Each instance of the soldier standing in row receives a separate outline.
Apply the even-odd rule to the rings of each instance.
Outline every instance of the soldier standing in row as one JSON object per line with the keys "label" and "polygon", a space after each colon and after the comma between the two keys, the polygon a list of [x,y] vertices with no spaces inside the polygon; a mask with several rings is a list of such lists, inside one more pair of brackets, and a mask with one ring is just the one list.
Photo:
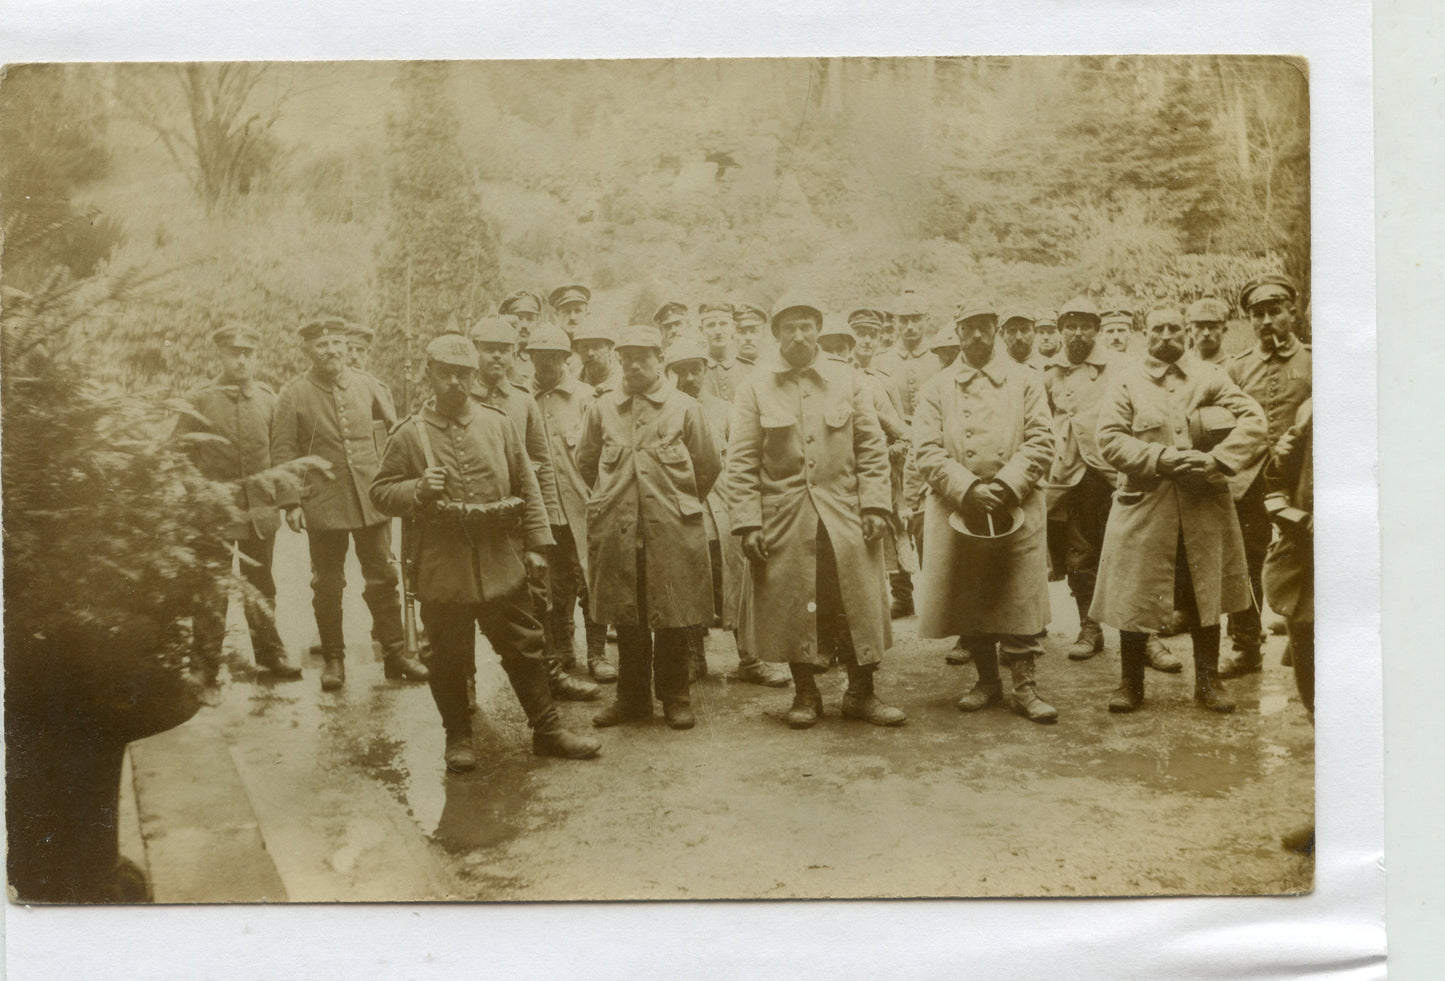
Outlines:
{"label": "soldier standing in row", "polygon": [[1120,355],[1128,353],[1134,325],[1134,315],[1132,311],[1116,304],[1100,313],[1100,322],[1099,341],[1106,348]]}
{"label": "soldier standing in row", "polygon": [[[1269,446],[1275,444],[1294,423],[1300,406],[1312,393],[1311,349],[1298,339],[1297,289],[1288,277],[1271,274],[1254,279],[1241,290],[1240,307],[1249,314],[1257,345],[1235,356],[1228,366],[1230,378],[1263,408],[1268,427]],[[1240,528],[1243,535],[1252,591],[1256,599],[1262,593],[1261,572],[1273,530],[1264,504],[1265,486],[1261,463],[1257,463],[1232,480]],[[1263,639],[1258,602],[1231,616],[1228,626],[1235,657],[1221,672],[1222,678],[1237,678],[1262,670],[1261,644]]]}
{"label": "soldier standing in row", "polygon": [[[914,418],[915,456],[920,473],[932,490],[926,502],[924,568],[919,635],[926,638],[958,637],[978,670],[977,684],[957,702],[960,711],[977,711],[998,703],[1003,697],[998,665],[1002,658],[1011,672],[1010,707],[1032,722],[1056,722],[1059,713],[1038,694],[1035,681],[1035,659],[1044,653],[1040,641],[1049,621],[1045,539],[1046,507],[1038,485],[1053,458],[1053,433],[1042,380],[1032,368],[996,352],[998,315],[989,303],[963,306],[956,321],[962,357],[925,384]],[[1013,525],[1007,534],[991,535],[992,523]],[[971,533],[959,534],[949,522],[955,515]]]}
{"label": "soldier standing in row", "polygon": [[416,596],[432,646],[430,688],[447,736],[444,755],[448,770],[471,771],[477,764],[466,683],[475,669],[475,632],[479,628],[498,655],[532,729],[532,748],[537,755],[584,759],[598,755],[600,741],[564,729],[553,703],[542,655],[543,631],[531,612],[528,584],[546,578],[546,562],[542,550],[552,544],[539,486],[515,428],[502,410],[476,401],[470,394],[476,382],[478,355],[472,343],[458,334],[443,334],[427,347],[427,376],[436,399],[394,431],[369,496],[382,512],[415,520],[418,535]]}
{"label": "soldier standing in row", "polygon": [[[220,351],[221,375],[189,392],[186,398],[194,412],[180,416],[175,430],[179,438],[198,432],[212,438],[193,438],[187,441],[196,467],[206,478],[233,484],[235,505],[244,518],[213,543],[218,558],[225,560],[231,547],[241,554],[241,572],[263,600],[264,606],[247,600],[244,609],[256,664],[280,679],[300,678],[302,669],[290,662],[273,617],[276,588],[272,568],[275,535],[280,526],[279,507],[295,506],[290,494],[283,490],[279,501],[274,487],[253,477],[272,466],[270,432],[277,402],[276,393],[253,377],[259,333],[244,325],[227,325],[211,333],[211,340]],[[196,615],[193,633],[201,682],[214,685],[225,636],[226,597],[219,593],[216,604]]]}
{"label": "soldier standing in row", "polygon": [[1230,358],[1223,346],[1223,340],[1227,331],[1227,322],[1229,318],[1229,306],[1224,300],[1213,296],[1201,298],[1190,304],[1186,311],[1186,315],[1197,356],[1203,361],[1225,369]]}
{"label": "soldier standing in row", "polygon": [[1046,360],[1035,353],[1035,322],[1033,316],[1015,308],[1000,315],[999,335],[1008,354],[1015,362],[1041,371]]}
{"label": "soldier standing in row", "polygon": [[881,539],[892,507],[887,451],[869,393],[856,370],[821,353],[816,342],[824,321],[820,305],[804,298],[784,298],[774,308],[771,324],[779,349],[775,359],[756,368],[744,382],[734,409],[727,463],[727,493],[735,528],[751,566],[745,589],[741,635],[746,648],[765,660],[789,662],[796,692],[787,720],[792,728],[811,728],[823,711],[815,676],[839,659],[845,664],[849,683],[840,708],[844,716],[886,726],[901,725],[907,717],[875,696],[873,676],[892,640],[884,583]]}
{"label": "soldier standing in row", "polygon": [[739,362],[748,367],[754,366],[761,357],[761,331],[768,321],[766,309],[759,305],[745,302],[734,305],[735,338],[737,349],[736,357]]}
{"label": "soldier standing in row", "polygon": [[734,348],[736,330],[731,303],[708,302],[699,304],[699,315],[707,356],[707,370],[703,380],[703,390],[729,404],[733,402],[742,379],[751,370],[751,366],[737,359]]}
{"label": "soldier standing in row", "polygon": [[544,624],[549,654],[558,658],[564,668],[574,665],[575,611],[580,599],[588,641],[587,668],[594,681],[607,684],[616,681],[616,671],[605,655],[605,627],[592,623],[586,611],[587,484],[576,464],[575,451],[586,405],[594,396],[594,389],[565,370],[573,349],[561,329],[547,324],[533,332],[530,347],[535,373],[531,391],[542,413],[557,482],[561,522],[550,529],[556,545],[549,567],[550,618]]}
{"label": "soldier standing in row", "polygon": [[[472,393],[474,399],[501,410],[512,422],[535,472],[550,526],[556,527],[563,523],[555,470],[546,428],[540,407],[527,389],[510,381],[507,373],[515,354],[515,329],[509,321],[500,317],[484,317],[472,327],[471,337],[479,353],[479,368]],[[563,665],[563,654],[555,649],[547,651],[546,664],[553,697],[564,700],[591,701],[601,697],[601,690],[592,682],[570,676]],[[546,616],[546,591],[544,583],[536,597],[539,620]]]}
{"label": "soldier standing in row", "polygon": [[1145,643],[1149,632],[1163,629],[1177,608],[1189,619],[1195,670],[1195,701],[1212,712],[1233,712],[1234,706],[1217,686],[1221,614],[1245,609],[1251,600],[1243,543],[1226,478],[1251,466],[1263,453],[1265,426],[1260,407],[1216,367],[1186,356],[1184,316],[1176,307],[1151,311],[1147,320],[1148,355],[1119,367],[1100,403],[1097,428],[1099,451],[1124,478],[1108,520],[1091,615],[1121,631],[1121,684],[1108,703],[1111,712],[1133,712],[1141,706],[1144,694]]}
{"label": "soldier standing in row", "polygon": [[598,324],[589,322],[581,325],[570,339],[575,354],[580,366],[578,377],[598,394],[616,390],[619,385],[616,357],[613,349],[614,339],[610,331]]}
{"label": "soldier standing in row", "polygon": [[534,370],[528,349],[532,333],[541,325],[543,301],[539,294],[530,290],[523,289],[514,291],[506,296],[498,306],[498,315],[506,318],[515,325],[518,342],[516,355],[509,371],[509,380],[524,386],[530,385]]}
{"label": "soldier standing in row", "polygon": [[[738,536],[733,535],[724,493],[725,482],[717,480],[706,498],[705,521],[711,565],[715,616],[714,623],[738,638],[737,626],[746,561]],[[727,445],[731,404],[703,390],[709,359],[702,344],[695,340],[682,339],[675,342],[665,353],[665,366],[679,391],[697,399],[708,424],[715,446],[724,452]],[[738,681],[773,687],[787,687],[790,675],[776,665],[760,661],[738,642]],[[706,677],[708,673],[705,652],[706,627],[700,627],[693,636],[693,651],[689,678]]]}
{"label": "soldier standing in row", "polygon": [[1041,370],[1061,351],[1062,343],[1056,313],[1052,310],[1046,310],[1039,313],[1034,324],[1035,343],[1037,350],[1037,366]]}
{"label": "soldier standing in row", "polygon": [[675,342],[686,329],[686,320],[688,313],[688,305],[675,301],[666,301],[660,305],[654,313],[652,320],[654,325],[659,329],[661,338],[664,344],[668,346]]}
{"label": "soldier standing in row", "polygon": [[325,664],[320,684],[323,690],[338,690],[345,682],[342,601],[345,559],[349,543],[354,544],[366,583],[363,594],[372,617],[372,635],[383,648],[385,677],[425,681],[428,669],[405,652],[396,566],[390,552],[390,521],[373,506],[368,491],[379,464],[374,424],[395,425],[395,412],[388,392],[373,379],[346,366],[349,327],[341,318],[329,317],[306,322],[298,333],[312,364],[310,371],[286,385],[280,393],[271,434],[272,460],[279,464],[308,455],[323,456],[331,465],[331,473],[309,472],[298,505],[285,507],[286,524],[294,531],[307,533],[312,571],[313,607]]}
{"label": "soldier standing in row", "polygon": [[588,317],[591,297],[591,292],[586,286],[574,284],[556,288],[548,296],[549,303],[556,312],[559,325],[568,336],[572,337]]}
{"label": "soldier standing in row", "polygon": [[704,501],[721,471],[720,458],[698,401],[678,391],[663,374],[660,332],[651,326],[625,329],[617,346],[623,373],[623,390],[596,397],[586,409],[576,454],[579,470],[592,489],[588,505],[588,590],[594,620],[617,627],[620,666],[615,701],[594,718],[594,726],[603,727],[652,717],[654,689],[662,702],[667,725],[678,730],[694,727],[688,680],[689,632],[713,619],[711,583],[696,574],[710,564],[703,515]]}

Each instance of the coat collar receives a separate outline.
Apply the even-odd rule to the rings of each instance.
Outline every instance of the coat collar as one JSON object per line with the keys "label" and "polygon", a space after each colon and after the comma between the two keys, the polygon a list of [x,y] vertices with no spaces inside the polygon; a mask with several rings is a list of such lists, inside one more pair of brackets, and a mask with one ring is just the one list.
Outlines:
{"label": "coat collar", "polygon": [[[675,387],[666,374],[662,374],[657,382],[649,391],[642,393],[637,397],[645,399],[654,405],[660,407],[664,404]],[[618,406],[623,406],[630,402],[634,397],[624,389],[619,387],[613,394],[613,399]]]}
{"label": "coat collar", "polygon": [[896,356],[904,360],[913,360],[922,358],[934,354],[925,341],[920,341],[919,347],[910,352],[901,342],[892,349]]}
{"label": "coat collar", "polygon": [[710,357],[707,360],[707,369],[720,368],[729,371],[735,367],[737,360],[734,356],[724,359],[714,359]]}
{"label": "coat collar", "polygon": [[564,370],[561,375],[560,379],[556,384],[546,388],[542,387],[534,376],[531,382],[531,388],[534,395],[539,397],[550,392],[558,392],[571,396],[575,394],[580,380],[575,378]]}
{"label": "coat collar", "polygon": [[466,425],[471,421],[474,411],[471,399],[467,399],[464,405],[460,416],[454,417],[446,415],[438,411],[434,396],[424,404],[421,415],[427,423],[439,429],[445,430],[454,425]]}
{"label": "coat collar", "polygon": [[1266,352],[1260,344],[1256,344],[1255,350],[1260,359],[1265,362],[1276,361],[1287,361],[1294,357],[1301,349],[1301,343],[1296,337],[1289,337],[1290,343],[1288,348]]}
{"label": "coat collar", "polygon": [[328,380],[323,378],[317,369],[314,367],[308,371],[307,377],[314,385],[328,392],[334,389],[347,390],[355,376],[352,370],[348,367],[343,367],[340,373],[335,380]]}
{"label": "coat collar", "polygon": [[1166,362],[1151,355],[1144,355],[1141,362],[1146,373],[1156,381],[1162,379],[1166,374],[1173,373],[1187,380],[1193,368],[1199,363],[1197,357],[1192,357],[1187,353],[1174,363]]}
{"label": "coat collar", "polygon": [[[1002,385],[1007,377],[1007,362],[1001,360],[1000,353],[996,352],[982,368],[977,368],[960,355],[949,368],[954,374],[956,383],[961,386],[966,386],[981,375],[988,378],[995,386]],[[1009,355],[1003,354],[1002,358],[1009,359]]]}
{"label": "coat collar", "polygon": [[258,390],[257,382],[253,379],[243,383],[228,382],[219,376],[210,383],[212,387],[222,392],[232,399],[248,399],[254,396]]}
{"label": "coat collar", "polygon": [[[1097,340],[1090,352],[1081,363],[1093,366],[1098,369],[1102,369],[1111,363],[1112,359],[1107,349]],[[1048,363],[1047,367],[1060,367],[1066,370],[1077,366],[1068,357],[1066,348],[1062,346],[1060,350]]]}

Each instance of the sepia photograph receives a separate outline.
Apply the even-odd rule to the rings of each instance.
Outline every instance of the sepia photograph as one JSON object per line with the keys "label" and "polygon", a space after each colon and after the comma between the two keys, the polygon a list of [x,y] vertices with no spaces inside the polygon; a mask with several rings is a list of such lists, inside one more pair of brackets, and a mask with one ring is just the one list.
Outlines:
{"label": "sepia photograph", "polygon": [[4,729],[8,896],[13,904],[410,903],[1054,897],[1297,896],[1315,889],[1314,594],[1310,63],[1291,55],[1115,55],[462,61],[14,63],[0,77],[0,472],[4,501]]}

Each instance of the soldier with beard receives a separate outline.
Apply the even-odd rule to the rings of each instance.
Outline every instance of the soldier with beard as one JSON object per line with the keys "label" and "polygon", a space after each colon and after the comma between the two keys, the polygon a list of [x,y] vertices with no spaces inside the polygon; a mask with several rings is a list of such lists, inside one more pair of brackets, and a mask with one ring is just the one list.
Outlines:
{"label": "soldier with beard", "polygon": [[1247,608],[1251,599],[1243,542],[1226,478],[1252,465],[1264,450],[1265,421],[1258,405],[1217,367],[1186,356],[1186,332],[1182,312],[1175,307],[1152,310],[1147,321],[1147,355],[1116,370],[1098,409],[1098,452],[1123,478],[1108,521],[1090,615],[1121,631],[1121,683],[1108,703],[1110,712],[1133,712],[1143,704],[1146,633],[1163,628],[1176,608],[1188,615],[1193,646],[1196,703],[1213,712],[1232,712],[1235,707],[1217,685],[1221,615]]}
{"label": "soldier with beard", "polygon": [[[746,561],[739,537],[733,534],[724,494],[724,481],[718,480],[707,496],[704,515],[711,561],[715,624],[733,634],[739,657],[737,675],[738,681],[772,687],[787,687],[790,675],[778,666],[761,661],[749,652],[738,639],[737,626]],[[665,353],[665,366],[679,391],[698,400],[716,446],[724,453],[727,445],[731,404],[704,390],[709,363],[706,351],[697,340],[684,339],[675,342]],[[706,625],[701,625],[691,634],[692,650],[690,681],[708,675],[705,651]]]}
{"label": "soldier with beard", "polygon": [[[1298,339],[1297,288],[1287,276],[1267,275],[1251,281],[1241,290],[1240,307],[1249,313],[1257,345],[1235,356],[1228,364],[1229,377],[1264,409],[1270,446],[1277,442],[1294,423],[1300,406],[1312,393],[1311,349]],[[1266,492],[1260,459],[1232,480],[1240,528],[1243,535],[1253,596],[1261,596],[1261,572],[1271,537],[1271,525],[1264,502]],[[1230,618],[1228,628],[1236,658],[1221,670],[1221,677],[1236,678],[1260,671],[1262,634],[1258,604],[1254,603]]]}
{"label": "soldier with beard", "polygon": [[582,325],[570,339],[579,367],[578,378],[599,394],[616,390],[620,382],[617,361],[614,350],[614,338],[612,332],[598,324],[588,322]]}

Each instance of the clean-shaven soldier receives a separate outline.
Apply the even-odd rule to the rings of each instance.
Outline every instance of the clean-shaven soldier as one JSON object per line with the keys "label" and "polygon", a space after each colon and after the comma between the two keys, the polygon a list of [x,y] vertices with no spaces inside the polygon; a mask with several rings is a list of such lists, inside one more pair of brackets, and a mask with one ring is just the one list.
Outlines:
{"label": "clean-shaven soldier", "polygon": [[[955,322],[962,356],[925,385],[914,415],[915,460],[932,492],[926,502],[924,564],[919,633],[924,638],[960,637],[978,671],[977,684],[957,702],[959,710],[972,713],[1002,701],[999,660],[1007,664],[1011,675],[1010,707],[1031,722],[1056,722],[1059,713],[1037,693],[1034,661],[1044,653],[1040,640],[1049,622],[1044,497],[1038,486],[1053,459],[1053,433],[1042,378],[1011,351],[1007,356],[995,349],[1000,317],[989,302],[965,304]],[[949,520],[960,515],[967,529],[979,529],[977,537],[956,531]],[[992,523],[1018,526],[996,537],[986,532]]]}
{"label": "clean-shaven soldier", "polygon": [[730,404],[734,399],[741,380],[752,367],[737,358],[734,346],[736,331],[733,308],[730,303],[712,301],[699,304],[699,320],[708,360],[702,390]]}
{"label": "clean-shaven soldier", "polygon": [[271,430],[271,456],[277,465],[312,454],[328,460],[331,473],[309,472],[298,506],[285,508],[287,527],[307,533],[312,572],[313,606],[324,664],[321,680],[322,690],[338,690],[345,682],[342,601],[345,559],[349,545],[354,545],[366,584],[362,593],[372,616],[372,636],[383,648],[385,677],[426,681],[428,669],[407,654],[404,643],[397,570],[390,551],[390,520],[372,504],[368,491],[380,461],[374,430],[376,424],[395,425],[395,410],[385,389],[369,376],[347,367],[349,325],[339,317],[324,317],[305,322],[298,332],[312,368],[285,386],[280,393]]}
{"label": "clean-shaven soldier", "polygon": [[479,628],[497,654],[533,731],[533,753],[583,760],[597,755],[601,743],[593,736],[566,731],[553,704],[542,650],[543,633],[531,610],[528,580],[541,581],[547,573],[543,550],[552,544],[538,482],[513,425],[502,410],[476,401],[471,396],[477,373],[477,352],[471,342],[456,333],[436,337],[427,347],[427,377],[436,399],[396,428],[389,442],[369,495],[379,510],[416,522],[416,591],[422,620],[432,643],[430,687],[446,733],[444,757],[448,769],[467,772],[477,765],[467,687],[475,666],[475,632]]}
{"label": "clean-shaven soldier", "polygon": [[713,620],[711,578],[698,572],[710,568],[703,503],[721,471],[720,456],[698,401],[678,391],[663,372],[660,331],[648,325],[625,329],[616,345],[623,371],[623,389],[595,398],[587,407],[576,453],[579,470],[592,489],[588,505],[588,592],[595,621],[614,625],[618,633],[619,661],[615,701],[593,719],[598,728],[647,719],[652,715],[654,690],[662,702],[666,724],[677,730],[694,727],[688,679],[689,632]]}
{"label": "clean-shaven soldier", "polygon": [[1185,312],[1196,355],[1202,360],[1227,370],[1230,355],[1224,349],[1223,340],[1226,334],[1230,310],[1228,303],[1219,297],[1208,296],[1191,303]]}
{"label": "clean-shaven soldier", "polygon": [[758,304],[743,302],[734,305],[736,356],[741,363],[748,367],[752,367],[760,360],[762,352],[762,332],[768,321],[767,310]]}
{"label": "clean-shaven soldier", "polygon": [[884,726],[902,725],[905,713],[880,701],[874,690],[874,675],[892,639],[883,567],[882,538],[892,505],[887,450],[868,387],[853,367],[822,354],[817,339],[824,321],[822,306],[800,295],[777,301],[771,322],[779,353],[747,376],[735,404],[727,461],[727,499],[751,569],[743,599],[742,638],[748,649],[765,660],[790,663],[796,694],[786,719],[792,728],[810,728],[823,712],[815,675],[839,660],[846,666],[849,684],[841,705],[842,716]]}

